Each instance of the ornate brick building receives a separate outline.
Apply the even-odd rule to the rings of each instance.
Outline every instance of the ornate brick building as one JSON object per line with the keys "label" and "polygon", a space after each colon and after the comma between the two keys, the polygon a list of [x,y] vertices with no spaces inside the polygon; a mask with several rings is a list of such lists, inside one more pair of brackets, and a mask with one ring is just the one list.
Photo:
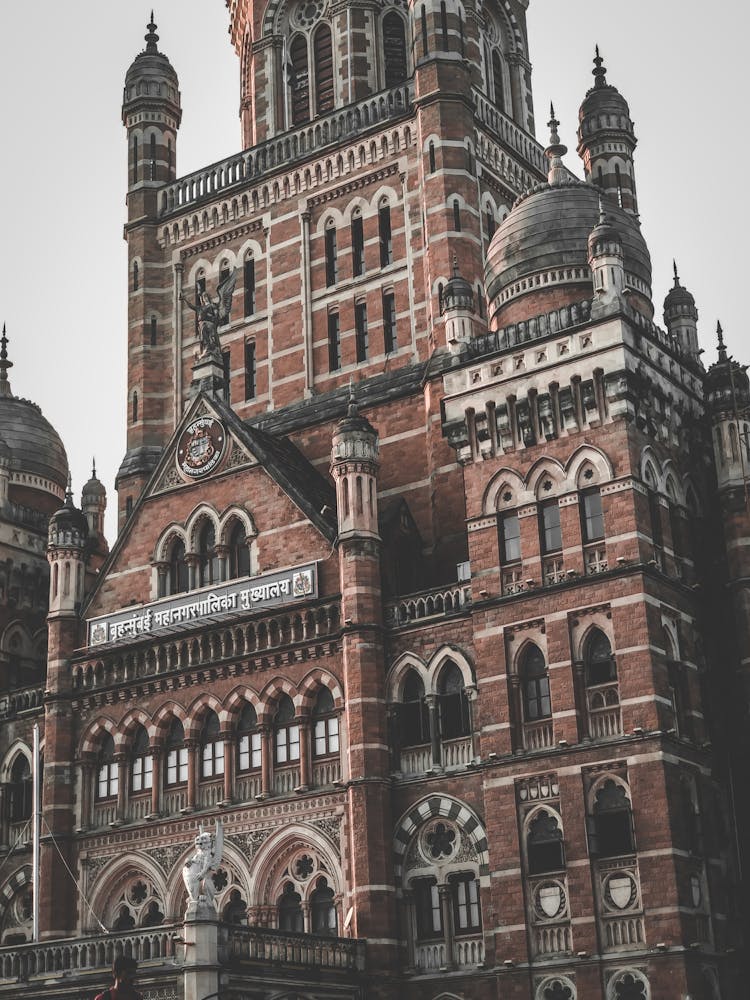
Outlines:
{"label": "ornate brick building", "polygon": [[[231,37],[240,60],[243,152],[185,177],[177,173],[180,88],[153,25],[126,77],[122,118],[128,135],[128,447],[117,477],[119,536],[108,555],[101,536],[105,497],[96,479],[49,518],[49,649],[44,686],[8,676],[0,762],[6,798],[0,878],[0,995],[74,997],[93,991],[114,953],[137,954],[148,998],[189,1000],[213,981],[221,998],[639,1000],[741,997],[747,810],[748,487],[750,399],[746,370],[725,353],[706,372],[698,345],[696,304],[677,276],[655,323],[650,256],[639,225],[631,113],[596,54],[593,85],[581,103],[578,137],[585,182],[568,171],[553,111],[547,147],[535,140],[524,1],[267,5],[230,0]],[[215,879],[214,953],[205,952],[186,921],[182,866],[200,824],[223,821],[225,852]],[[29,942],[29,797],[17,794],[35,720],[44,730],[38,943]],[[0,389],[0,434],[10,397]],[[52,493],[62,496],[63,453]]]}

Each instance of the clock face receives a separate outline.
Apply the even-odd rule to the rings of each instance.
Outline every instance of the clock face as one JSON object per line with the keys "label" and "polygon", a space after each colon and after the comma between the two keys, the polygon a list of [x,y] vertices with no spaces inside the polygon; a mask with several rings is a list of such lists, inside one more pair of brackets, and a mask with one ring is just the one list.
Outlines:
{"label": "clock face", "polygon": [[226,432],[222,423],[212,416],[202,416],[192,421],[182,434],[177,445],[176,460],[180,473],[190,480],[199,479],[209,474],[218,467],[224,455],[226,447]]}

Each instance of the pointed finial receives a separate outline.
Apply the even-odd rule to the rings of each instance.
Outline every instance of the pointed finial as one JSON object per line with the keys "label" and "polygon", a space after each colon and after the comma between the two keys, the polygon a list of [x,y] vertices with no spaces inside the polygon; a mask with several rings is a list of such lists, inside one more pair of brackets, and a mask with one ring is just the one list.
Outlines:
{"label": "pointed finial", "polygon": [[716,329],[718,340],[718,352],[719,362],[727,362],[727,352],[723,337],[723,329],[720,321],[717,321],[717,325]]}
{"label": "pointed finial", "polygon": [[598,197],[599,209],[599,225],[604,224],[606,220],[606,214],[605,212],[603,195],[600,190]]}
{"label": "pointed finial", "polygon": [[72,479],[72,476],[69,470],[67,480],[67,485],[65,497],[65,505],[69,507],[73,507]]}
{"label": "pointed finial", "polygon": [[353,375],[350,375],[349,384],[349,395],[347,413],[348,417],[354,417],[358,416],[358,409],[355,396]]}
{"label": "pointed finial", "polygon": [[606,78],[606,69],[603,64],[604,61],[600,54],[598,43],[595,47],[595,56],[594,61],[595,67],[592,73],[595,78],[595,87],[602,87],[607,85]]}
{"label": "pointed finial", "polygon": [[91,478],[93,479],[97,479],[96,472],[95,456],[92,459],[92,473]]}
{"label": "pointed finial", "polygon": [[152,9],[150,22],[147,26],[148,32],[144,39],[147,41],[146,52],[151,53],[158,53],[157,43],[160,37],[156,33],[157,26],[154,21],[154,13]]}
{"label": "pointed finial", "polygon": [[560,142],[558,130],[559,122],[555,116],[554,106],[551,101],[550,106],[551,119],[548,123],[550,130],[550,137],[548,147],[544,150],[549,162],[548,181],[550,185],[560,184],[566,179],[567,173],[562,162],[562,158],[568,151],[566,146]]}
{"label": "pointed finial", "polygon": [[7,345],[6,326],[4,322],[0,342],[0,395],[5,396],[11,395],[10,387],[7,376],[8,369],[12,367],[13,363],[8,358]]}
{"label": "pointed finial", "polygon": [[454,253],[453,260],[453,270],[452,274],[453,278],[459,278],[459,272],[457,254]]}
{"label": "pointed finial", "polygon": [[675,258],[673,261],[673,265],[674,285],[675,289],[680,286],[680,281],[678,273],[678,269]]}

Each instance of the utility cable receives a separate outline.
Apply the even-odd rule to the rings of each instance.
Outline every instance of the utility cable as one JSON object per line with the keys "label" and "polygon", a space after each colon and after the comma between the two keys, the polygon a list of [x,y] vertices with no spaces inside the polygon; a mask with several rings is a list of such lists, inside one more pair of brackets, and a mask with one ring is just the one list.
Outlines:
{"label": "utility cable", "polygon": [[0,872],[1,874],[7,862],[22,841],[28,829],[30,822],[27,820],[19,832],[15,842],[9,849],[7,853],[0,863]]}
{"label": "utility cable", "polygon": [[68,874],[75,885],[91,915],[99,926],[104,934],[110,934],[110,932],[100,920],[94,911],[88,899],[81,888],[58,844],[51,829],[43,815],[42,820],[52,841],[54,846],[58,853]]}

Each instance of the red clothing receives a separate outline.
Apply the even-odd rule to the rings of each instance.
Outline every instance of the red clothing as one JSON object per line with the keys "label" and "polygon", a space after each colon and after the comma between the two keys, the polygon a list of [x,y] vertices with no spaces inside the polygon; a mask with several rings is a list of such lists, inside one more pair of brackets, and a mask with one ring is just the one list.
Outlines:
{"label": "red clothing", "polygon": [[132,987],[125,985],[118,987],[113,987],[100,993],[94,1000],[143,1000],[143,995]]}

